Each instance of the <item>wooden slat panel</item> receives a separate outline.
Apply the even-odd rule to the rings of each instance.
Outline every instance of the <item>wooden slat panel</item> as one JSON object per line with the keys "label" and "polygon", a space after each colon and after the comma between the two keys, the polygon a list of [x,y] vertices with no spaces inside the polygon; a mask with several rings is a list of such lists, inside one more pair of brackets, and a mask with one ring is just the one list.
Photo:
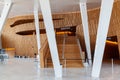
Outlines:
{"label": "wooden slat panel", "polygon": [[[8,19],[6,24],[2,32],[2,36],[3,48],[7,48],[11,47],[16,49],[16,54],[21,55],[34,56],[34,53],[32,49],[32,47],[33,45],[35,49],[37,49],[36,42],[35,36],[34,38],[33,35],[25,36],[21,36],[14,33],[21,31],[34,30],[35,30],[34,23],[29,23],[18,25],[15,27],[11,28],[10,25],[14,23],[15,21],[23,19],[32,19],[34,18],[33,15],[29,15],[25,16],[20,16]],[[71,12],[69,13],[53,14],[53,18],[63,18],[63,20],[52,21],[54,22],[54,24],[55,28],[71,26],[76,26],[77,24],[77,35],[79,36],[81,45],[83,50],[85,50],[85,46],[84,42],[83,31],[81,24],[81,17],[79,12]],[[119,54],[120,52],[120,21],[120,0],[116,0],[116,2],[114,4],[113,11],[110,24],[109,33],[108,31],[108,36],[116,36],[117,34],[119,49]],[[99,14],[100,8],[98,8],[94,9],[88,10],[88,14],[89,26],[90,38],[91,48],[92,54],[94,51],[95,43],[97,31],[98,22],[99,18]],[[43,41],[46,39],[46,35],[41,35],[41,44],[43,44]],[[42,22],[40,22],[40,29],[44,29],[44,23]],[[39,18],[42,19],[42,15],[39,15]],[[36,50],[35,52],[37,52]]]}
{"label": "wooden slat panel", "polygon": [[47,52],[51,51],[49,49],[47,38],[44,42],[44,45],[41,47],[40,52],[40,60],[41,66],[40,64],[41,68],[44,68],[45,66],[45,59],[48,57],[46,55],[50,54]]}

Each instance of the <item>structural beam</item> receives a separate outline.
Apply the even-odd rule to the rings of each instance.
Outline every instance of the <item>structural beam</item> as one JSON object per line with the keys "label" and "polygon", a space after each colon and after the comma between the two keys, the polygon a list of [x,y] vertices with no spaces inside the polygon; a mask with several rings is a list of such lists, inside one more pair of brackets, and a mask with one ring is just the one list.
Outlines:
{"label": "structural beam", "polygon": [[2,30],[8,15],[12,5],[12,1],[10,0],[4,0],[4,7],[1,14],[0,21],[0,48],[2,48],[2,43],[1,36]]}
{"label": "structural beam", "polygon": [[55,76],[58,77],[62,77],[62,69],[60,65],[60,61],[59,60],[57,47],[56,42],[54,28],[53,24],[51,11],[50,4],[49,0],[38,0],[40,1],[41,9],[44,21],[46,29],[46,32],[47,36],[50,49],[52,60],[55,72]]}
{"label": "structural beam", "polygon": [[[37,43],[38,53],[37,58],[39,58],[38,60],[40,60],[40,48],[41,48],[40,41],[40,34],[39,23],[39,19],[38,10],[39,6],[38,3],[39,5],[38,0],[34,0],[34,15],[35,23],[36,33],[36,37]],[[38,62],[39,64],[39,68],[40,66],[40,61]]]}
{"label": "structural beam", "polygon": [[109,0],[109,3],[108,0],[102,0],[100,14],[99,22],[98,27],[97,36],[95,49],[94,58],[93,66],[92,71],[92,77],[99,77],[102,63],[103,56],[105,47],[106,39],[109,27],[111,14],[112,13],[112,9],[114,0]]}
{"label": "structural beam", "polygon": [[81,2],[79,3],[80,7],[81,15],[83,28],[84,36],[85,42],[87,53],[88,61],[91,66],[92,63],[91,58],[91,54],[90,41],[89,33],[88,22],[87,9],[86,2]]}

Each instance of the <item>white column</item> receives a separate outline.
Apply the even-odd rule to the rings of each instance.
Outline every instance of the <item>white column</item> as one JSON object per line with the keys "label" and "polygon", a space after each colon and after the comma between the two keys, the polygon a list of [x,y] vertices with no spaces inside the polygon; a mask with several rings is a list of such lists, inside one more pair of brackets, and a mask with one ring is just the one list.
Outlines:
{"label": "white column", "polygon": [[38,52],[39,54],[39,50],[41,46],[40,43],[40,33],[39,26],[39,22],[38,9],[38,0],[34,0],[34,16],[35,22],[36,34],[37,40]]}
{"label": "white column", "polygon": [[37,43],[38,53],[37,57],[39,62],[39,68],[40,66],[40,51],[39,51],[41,47],[40,42],[40,34],[39,25],[39,21],[38,10],[39,6],[38,3],[39,5],[38,0],[34,0],[34,16],[35,22],[36,34]]}
{"label": "white column", "polygon": [[62,77],[62,70],[60,65],[60,61],[59,60],[57,47],[56,42],[54,28],[53,24],[51,11],[50,4],[49,0],[38,0],[40,1],[41,9],[44,21],[44,22],[46,29],[47,36],[50,49],[52,59],[55,72],[55,76],[58,77]]}
{"label": "white column", "polygon": [[92,73],[92,77],[99,77],[102,63],[103,56],[105,47],[106,39],[109,27],[111,14],[112,13],[112,9],[114,0],[108,0],[110,1],[106,0],[102,0],[101,8],[99,21],[98,28],[97,36],[95,49],[94,58],[93,66]]}
{"label": "white column", "polygon": [[0,48],[2,48],[2,43],[1,36],[2,30],[8,15],[12,5],[12,1],[10,0],[4,0],[4,6],[3,10],[1,14],[0,21]]}
{"label": "white column", "polygon": [[83,29],[85,42],[87,52],[87,56],[89,61],[90,66],[92,64],[91,57],[91,53],[90,42],[89,31],[88,24],[88,20],[87,9],[86,2],[80,2],[79,6],[80,4],[80,8],[81,14]]}

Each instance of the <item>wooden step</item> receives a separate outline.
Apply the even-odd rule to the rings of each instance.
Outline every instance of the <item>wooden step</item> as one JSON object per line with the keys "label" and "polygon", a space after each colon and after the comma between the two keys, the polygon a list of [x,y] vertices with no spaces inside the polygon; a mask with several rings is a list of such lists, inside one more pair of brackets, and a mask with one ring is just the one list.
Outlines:
{"label": "wooden step", "polygon": [[[64,61],[62,60],[60,62],[64,68],[66,67],[66,68],[82,68],[83,67],[82,61],[81,60],[64,60]],[[47,63],[47,66],[48,68],[52,68],[53,67],[53,64],[52,61],[49,60],[49,62]],[[65,62],[65,61],[67,61]],[[65,64],[66,63],[66,65]]]}
{"label": "wooden step", "polygon": [[64,58],[67,59],[80,59],[81,58],[80,53],[66,53],[65,55],[64,53]]}
{"label": "wooden step", "polygon": [[[65,53],[64,56],[64,59],[81,59],[80,53]],[[62,59],[63,57],[62,58],[62,54],[63,53],[59,54],[59,59]],[[46,59],[51,59],[51,56],[50,56]]]}
{"label": "wooden step", "polygon": [[[79,46],[76,44],[68,44],[64,46],[64,49],[65,53],[74,52],[76,53],[79,52]],[[62,46],[61,44],[57,46],[58,48],[58,52],[61,53],[62,53],[63,48],[63,44]]]}
{"label": "wooden step", "polygon": [[80,60],[66,60],[66,68],[82,68],[83,66],[82,61]]}
{"label": "wooden step", "polygon": [[[53,68],[53,65],[52,60],[48,60],[47,63],[47,68]],[[61,59],[60,63],[62,66],[63,63]]]}
{"label": "wooden step", "polygon": [[66,38],[66,44],[77,44],[76,37],[74,36],[70,36]]}
{"label": "wooden step", "polygon": [[[76,37],[74,36],[69,36],[67,37],[66,37],[64,49],[64,57],[66,60],[66,67],[69,68],[79,68],[83,67],[82,61],[79,59],[81,59],[79,48],[78,43],[77,45]],[[65,60],[62,60],[63,53],[62,49],[63,51],[63,41],[64,37],[62,34],[61,36],[57,36],[56,38],[57,42],[57,46],[59,55],[60,62],[63,66],[64,68],[65,66]],[[53,64],[51,59],[51,55],[49,53],[49,57],[46,59],[50,59],[48,60],[47,61],[47,65],[49,68],[53,67]],[[77,60],[78,58],[79,60]]]}
{"label": "wooden step", "polygon": [[[76,39],[76,37],[74,36],[67,36],[65,39],[65,43],[68,44],[77,44]],[[57,45],[58,44],[63,44],[64,36],[65,35],[60,35],[62,36],[56,36]]]}
{"label": "wooden step", "polygon": [[53,63],[47,63],[47,68],[53,68]]}

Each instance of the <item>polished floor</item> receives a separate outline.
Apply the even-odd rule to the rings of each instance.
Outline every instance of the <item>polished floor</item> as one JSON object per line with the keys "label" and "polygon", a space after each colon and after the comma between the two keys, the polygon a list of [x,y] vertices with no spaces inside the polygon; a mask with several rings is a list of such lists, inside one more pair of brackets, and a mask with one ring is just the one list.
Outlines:
{"label": "polished floor", "polygon": [[39,68],[38,63],[34,60],[36,59],[9,59],[4,62],[0,62],[0,80],[120,80],[120,64],[115,63],[115,64],[112,65],[111,62],[107,63],[109,62],[103,63],[103,64],[101,73],[100,78],[92,78],[91,75],[91,67],[81,68],[69,68],[65,69],[64,67],[63,72],[63,77],[61,78],[55,78],[54,76],[54,72],[52,68],[40,69]]}

